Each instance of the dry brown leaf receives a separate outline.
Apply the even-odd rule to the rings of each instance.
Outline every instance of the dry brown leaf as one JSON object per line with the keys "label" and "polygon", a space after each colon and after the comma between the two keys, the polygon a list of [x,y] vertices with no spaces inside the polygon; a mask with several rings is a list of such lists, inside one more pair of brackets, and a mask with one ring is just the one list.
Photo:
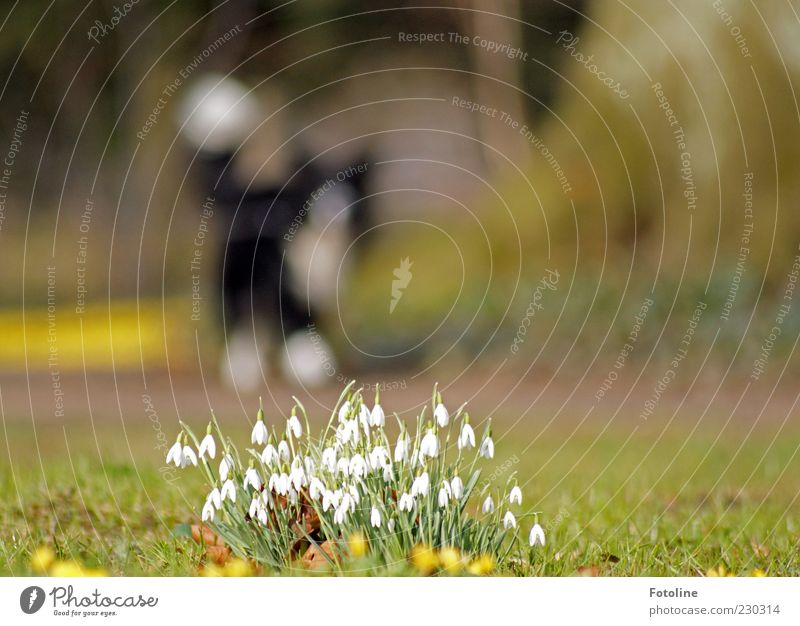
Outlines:
{"label": "dry brown leaf", "polygon": [[589,566],[581,566],[577,568],[578,575],[583,576],[592,577],[596,577],[601,575],[601,571],[599,566],[595,565]]}
{"label": "dry brown leaf", "polygon": [[229,547],[214,545],[208,545],[206,549],[206,553],[217,565],[224,565],[231,555],[231,551]]}
{"label": "dry brown leaf", "polygon": [[329,561],[324,557],[323,552],[332,560],[336,560],[336,556],[331,542],[326,541],[318,546],[314,544],[311,544],[303,557],[303,563],[310,569],[317,569],[329,565]]}

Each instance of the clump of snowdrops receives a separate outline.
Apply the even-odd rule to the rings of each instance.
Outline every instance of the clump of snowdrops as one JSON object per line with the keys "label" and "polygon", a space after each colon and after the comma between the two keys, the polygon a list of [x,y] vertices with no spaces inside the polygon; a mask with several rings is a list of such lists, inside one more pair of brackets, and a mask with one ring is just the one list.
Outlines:
{"label": "clump of snowdrops", "polygon": [[456,554],[463,568],[445,564],[442,570],[487,573],[511,560],[532,558],[536,545],[544,545],[544,533],[538,522],[522,530],[523,521],[537,515],[521,513],[522,494],[513,473],[502,488],[480,481],[481,464],[495,455],[490,419],[478,438],[463,407],[450,414],[435,386],[428,418],[426,406],[410,427],[394,414],[398,429],[391,439],[387,433],[385,413],[377,391],[372,408],[368,407],[363,393],[351,383],[344,389],[320,437],[311,437],[306,410],[297,398],[288,420],[268,425],[263,410],[259,408],[249,447],[242,452],[222,432],[214,416],[200,440],[185,423],[166,459],[179,467],[196,466],[206,474],[209,491],[201,512],[202,521],[213,529],[237,555],[278,570],[290,568],[313,556],[335,570],[349,560],[366,557],[385,566],[408,562],[420,565],[418,571],[438,569],[425,555]]}

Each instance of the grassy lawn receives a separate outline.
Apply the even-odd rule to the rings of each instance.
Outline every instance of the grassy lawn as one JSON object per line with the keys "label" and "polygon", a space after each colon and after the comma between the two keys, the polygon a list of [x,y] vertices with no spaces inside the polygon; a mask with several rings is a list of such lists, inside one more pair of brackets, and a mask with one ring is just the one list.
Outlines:
{"label": "grassy lawn", "polygon": [[[504,484],[507,472],[517,471],[524,494],[523,507],[538,511],[548,539],[545,549],[538,548],[532,564],[499,573],[545,575],[701,575],[720,565],[741,576],[759,568],[770,575],[799,575],[800,571],[798,486],[800,482],[797,436],[782,435],[772,444],[774,433],[751,436],[726,430],[723,438],[665,434],[657,444],[658,432],[638,432],[628,441],[629,431],[608,431],[601,435],[536,434],[520,425],[504,437],[499,422],[494,477]],[[30,426],[6,422],[0,468],[0,574],[29,575],[30,554],[38,546],[51,545],[59,557],[102,568],[111,575],[196,575],[202,567],[204,550],[190,539],[171,535],[175,524],[196,521],[206,492],[197,471],[163,474],[163,457],[153,430],[146,424],[138,427],[106,424],[94,431],[88,427],[38,427],[36,439]],[[247,438],[246,430],[235,433],[240,441]]]}

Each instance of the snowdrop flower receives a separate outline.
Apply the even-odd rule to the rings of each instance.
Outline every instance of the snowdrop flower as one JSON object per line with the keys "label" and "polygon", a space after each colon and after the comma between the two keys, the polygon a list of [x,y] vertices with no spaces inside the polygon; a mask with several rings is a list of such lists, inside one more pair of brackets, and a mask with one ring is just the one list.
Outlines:
{"label": "snowdrop flower", "polygon": [[315,464],[312,458],[307,455],[304,459],[304,466],[306,474],[310,475],[314,474]]}
{"label": "snowdrop flower", "polygon": [[223,481],[226,481],[228,477],[230,471],[233,469],[234,465],[232,457],[227,453],[222,459],[220,463],[219,470],[220,479]]}
{"label": "snowdrop flower", "polygon": [[492,513],[494,510],[494,503],[491,497],[492,496],[488,496],[483,503],[482,508],[482,513]]}
{"label": "snowdrop flower", "polygon": [[182,451],[180,467],[184,468],[190,464],[197,466],[198,460],[196,455],[193,449],[189,446],[185,445]]}
{"label": "snowdrop flower", "polygon": [[446,480],[443,484],[448,486],[447,490],[443,487],[439,489],[438,496],[438,503],[439,507],[446,507],[450,499],[449,486]]}
{"label": "snowdrop flower", "polygon": [[470,448],[474,448],[476,444],[474,431],[469,423],[469,416],[465,415],[462,425],[461,431],[457,443],[459,451],[463,448],[469,449]]}
{"label": "snowdrop flower", "polygon": [[322,465],[326,468],[329,473],[334,473],[336,469],[336,451],[331,447],[327,447],[323,452],[321,457],[321,461]]}
{"label": "snowdrop flower", "polygon": [[517,528],[517,522],[515,517],[511,511],[507,511],[503,519],[503,524],[505,529]]}
{"label": "snowdrop flower", "polygon": [[305,472],[302,466],[291,469],[289,476],[289,480],[293,488],[298,491],[300,490],[306,481],[306,477]]}
{"label": "snowdrop flower", "polygon": [[379,396],[380,394],[379,389],[376,388],[376,397],[374,406],[370,415],[370,424],[374,427],[381,427],[385,425],[385,415],[383,410],[380,404],[380,400]]}
{"label": "snowdrop flower", "polygon": [[521,505],[522,501],[522,494],[521,490],[517,484],[511,490],[509,497],[509,501],[512,505],[515,503]]}
{"label": "snowdrop flower", "polygon": [[414,498],[418,495],[427,496],[429,491],[430,482],[428,472],[423,472],[414,479],[411,489],[411,494]]}
{"label": "snowdrop flower", "polygon": [[264,414],[263,409],[260,408],[257,414],[257,420],[252,430],[251,437],[251,444],[264,445],[268,438],[268,432],[265,424],[264,423]]}
{"label": "snowdrop flower", "polygon": [[349,399],[343,403],[338,413],[338,419],[340,423],[345,421],[350,410],[351,406]]}
{"label": "snowdrop flower", "polygon": [[201,517],[203,522],[209,521],[213,521],[215,514],[215,510],[213,505],[208,499],[203,507]]}
{"label": "snowdrop flower", "polygon": [[330,490],[325,490],[323,493],[323,499],[322,506],[325,513],[330,508],[337,505],[337,500],[335,492]]}
{"label": "snowdrop flower", "polygon": [[351,510],[355,511],[356,505],[360,503],[360,495],[355,485],[351,484],[348,489],[349,493],[351,497],[350,506]]}
{"label": "snowdrop flower", "polygon": [[268,521],[267,509],[263,506],[260,506],[257,512],[257,518],[262,525],[267,525]]}
{"label": "snowdrop flower", "polygon": [[391,482],[393,475],[393,469],[391,464],[387,462],[383,467],[383,478],[384,482]]}
{"label": "snowdrop flower", "polygon": [[354,505],[351,495],[348,493],[344,493],[341,502],[336,510],[334,514],[334,523],[341,524],[345,521],[346,516]]}
{"label": "snowdrop flower", "polygon": [[369,465],[375,470],[382,468],[388,463],[388,452],[384,446],[378,445],[369,452]]}
{"label": "snowdrop flower", "polygon": [[221,494],[219,489],[215,487],[210,493],[207,499],[207,502],[211,502],[217,509],[221,508],[222,504]]}
{"label": "snowdrop flower", "polygon": [[282,495],[286,495],[289,488],[289,476],[285,473],[273,473],[270,478],[268,484],[269,491],[274,491]]}
{"label": "snowdrop flower", "polygon": [[423,438],[420,445],[420,456],[424,457],[426,455],[432,458],[438,455],[439,442],[433,431],[433,429],[429,427],[426,434]]}
{"label": "snowdrop flower", "polygon": [[176,441],[167,453],[166,462],[168,465],[171,461],[176,467],[180,467],[182,459],[183,445],[182,446],[183,433],[179,433]]}
{"label": "snowdrop flower", "polygon": [[248,485],[251,485],[255,491],[260,491],[262,484],[261,480],[256,470],[251,466],[246,470],[244,479],[243,484],[244,489],[247,489]]}
{"label": "snowdrop flower", "polygon": [[449,422],[449,413],[446,408],[442,402],[441,394],[437,394],[437,405],[434,411],[434,417],[439,427],[443,428],[447,426]]}
{"label": "snowdrop flower", "polygon": [[201,442],[197,452],[200,459],[203,459],[206,454],[212,459],[214,459],[216,455],[216,446],[215,441],[211,433],[212,428],[212,424],[209,422],[206,434]]}
{"label": "snowdrop flower", "polygon": [[338,460],[337,465],[337,472],[345,477],[349,477],[349,469],[350,465],[349,462],[349,458],[343,457]]}
{"label": "snowdrop flower", "polygon": [[221,496],[222,500],[229,499],[230,501],[235,503],[236,499],[236,490],[235,485],[232,480],[228,479],[223,483],[221,491]]}
{"label": "snowdrop flower", "polygon": [[494,444],[490,434],[488,434],[482,443],[479,451],[479,455],[487,459],[492,459],[494,455]]}
{"label": "snowdrop flower", "polygon": [[366,473],[367,469],[367,465],[365,460],[362,455],[357,453],[350,459],[349,468],[349,475],[358,478],[362,478]]}
{"label": "snowdrop flower", "polygon": [[325,487],[321,480],[317,477],[313,477],[310,482],[309,487],[309,495],[313,501],[317,501],[321,495],[325,493]]}
{"label": "snowdrop flower", "polygon": [[544,532],[541,526],[537,523],[535,523],[530,532],[529,539],[529,545],[533,547],[538,544],[544,547],[545,543],[545,539]]}
{"label": "snowdrop flower", "polygon": [[302,437],[302,427],[300,422],[296,414],[296,409],[293,407],[291,415],[287,423],[287,432],[296,439]]}
{"label": "snowdrop flower", "polygon": [[260,507],[262,506],[258,496],[254,496],[249,506],[248,513],[251,518],[255,518]]}
{"label": "snowdrop flower", "polygon": [[411,511],[414,506],[414,499],[409,493],[405,493],[401,495],[399,503],[399,511]]}
{"label": "snowdrop flower", "polygon": [[387,523],[387,529],[391,532],[393,532],[395,527],[395,522],[394,518],[390,518]]}
{"label": "snowdrop flower", "polygon": [[452,495],[457,500],[461,498],[464,492],[464,486],[462,480],[457,475],[451,480],[450,484]]}
{"label": "snowdrop flower", "polygon": [[408,456],[409,440],[406,434],[403,431],[399,437],[398,437],[394,452],[394,463],[400,463],[408,460]]}
{"label": "snowdrop flower", "polygon": [[268,443],[261,455],[261,460],[265,465],[270,466],[275,462],[278,462],[279,456],[277,450],[272,442],[272,437],[270,436]]}
{"label": "snowdrop flower", "polygon": [[368,408],[365,403],[361,402],[359,412],[358,420],[365,432],[369,432],[368,431],[370,424],[370,412]]}
{"label": "snowdrop flower", "polygon": [[288,461],[290,457],[290,450],[287,441],[283,438],[279,443],[277,449],[279,461],[280,460]]}
{"label": "snowdrop flower", "polygon": [[382,522],[381,515],[378,509],[374,505],[371,510],[371,514],[370,521],[372,527],[376,528],[380,528]]}

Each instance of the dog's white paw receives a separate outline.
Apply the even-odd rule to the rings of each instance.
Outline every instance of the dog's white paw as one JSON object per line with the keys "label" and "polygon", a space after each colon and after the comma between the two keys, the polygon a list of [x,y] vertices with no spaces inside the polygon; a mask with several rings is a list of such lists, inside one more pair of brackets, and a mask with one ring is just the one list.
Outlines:
{"label": "dog's white paw", "polygon": [[295,332],[287,338],[283,352],[281,363],[284,375],[287,380],[296,380],[306,386],[316,387],[324,384],[336,374],[336,368],[331,347],[319,333],[301,330]]}
{"label": "dog's white paw", "polygon": [[220,368],[221,378],[225,384],[240,391],[247,392],[256,390],[262,385],[266,374],[266,365],[262,362],[256,340],[252,332],[247,330],[237,330],[231,336],[221,357]]}

